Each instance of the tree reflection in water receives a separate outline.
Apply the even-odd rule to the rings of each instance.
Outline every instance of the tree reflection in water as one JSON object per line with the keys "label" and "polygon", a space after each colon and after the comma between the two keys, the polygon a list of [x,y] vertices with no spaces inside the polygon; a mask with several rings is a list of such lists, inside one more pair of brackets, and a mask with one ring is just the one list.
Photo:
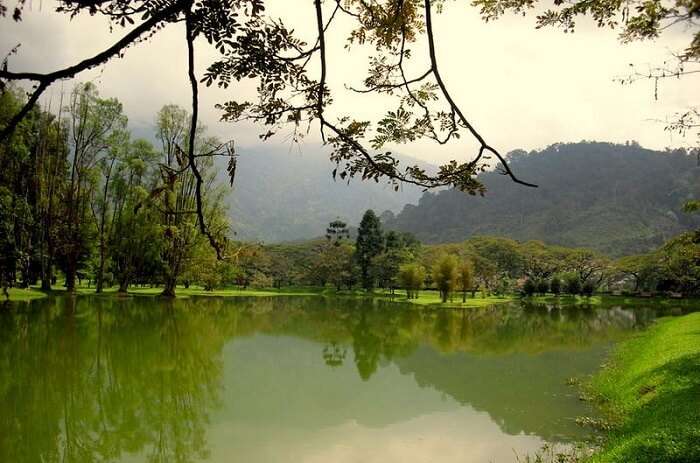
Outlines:
{"label": "tree reflection in water", "polygon": [[[511,304],[481,309],[437,310],[362,299],[288,298],[221,299],[203,298],[168,301],[152,298],[81,297],[48,299],[11,307],[0,316],[0,462],[73,462],[118,461],[129,455],[141,455],[154,462],[189,462],[209,457],[207,437],[210,415],[220,407],[223,384],[224,345],[233,340],[260,334],[300,338],[319,343],[320,361],[332,368],[342,368],[351,348],[355,367],[361,379],[368,382],[384,362],[394,362],[402,372],[411,372],[419,384],[427,384],[499,417],[497,409],[505,399],[480,402],[473,397],[488,393],[469,383],[471,361],[482,371],[499,364],[494,358],[525,354],[583,350],[595,344],[608,342],[647,325],[660,310],[652,306],[631,310],[618,307],[566,307],[529,304]],[[439,355],[447,353],[463,353],[480,358],[451,358]],[[490,384],[487,377],[482,382],[486,388]],[[503,415],[499,420],[514,423]],[[514,427],[518,433],[525,425]],[[494,381],[503,379],[494,373]]]}

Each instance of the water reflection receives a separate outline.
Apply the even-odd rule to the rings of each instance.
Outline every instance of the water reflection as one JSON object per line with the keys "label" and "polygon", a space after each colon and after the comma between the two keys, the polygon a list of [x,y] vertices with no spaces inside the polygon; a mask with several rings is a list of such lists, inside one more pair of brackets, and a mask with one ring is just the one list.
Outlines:
{"label": "water reflection", "polygon": [[515,304],[476,310],[415,310],[399,305],[357,299],[283,298],[226,300],[214,298],[187,299],[168,302],[146,298],[58,298],[15,306],[0,315],[0,461],[24,462],[161,461],[230,461],[233,455],[243,461],[358,461],[357,448],[368,449],[361,461],[413,460],[426,451],[455,452],[455,461],[477,461],[477,455],[494,459],[502,445],[533,447],[545,441],[564,441],[581,435],[572,420],[584,410],[564,380],[595,370],[611,341],[649,324],[661,309],[652,306],[631,310],[618,307],[564,307]]}

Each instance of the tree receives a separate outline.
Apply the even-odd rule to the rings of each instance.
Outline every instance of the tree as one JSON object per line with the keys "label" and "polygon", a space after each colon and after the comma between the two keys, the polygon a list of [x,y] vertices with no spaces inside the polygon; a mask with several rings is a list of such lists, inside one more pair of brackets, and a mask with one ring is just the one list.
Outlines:
{"label": "tree", "polygon": [[545,246],[544,243],[537,241],[529,241],[522,246],[521,250],[523,257],[523,273],[529,278],[535,280],[546,279],[559,270],[562,264],[560,253],[561,249]]}
{"label": "tree", "polygon": [[[484,168],[486,159],[494,157],[500,162],[499,169],[516,183],[535,186],[516,177],[502,154],[485,140],[454,100],[441,74],[433,29],[433,15],[440,11],[442,2],[433,0],[370,2],[354,0],[324,4],[321,0],[314,0],[313,45],[309,45],[284,26],[285,21],[266,16],[264,0],[194,2],[182,0],[168,0],[156,3],[145,0],[109,0],[97,3],[85,0],[60,0],[55,11],[74,16],[84,12],[109,18],[109,28],[134,26],[118,41],[96,54],[68,67],[45,73],[17,72],[2,68],[0,78],[11,81],[25,80],[37,84],[26,103],[0,132],[0,141],[6,140],[48,87],[58,80],[71,78],[86,70],[121,56],[130,45],[144,42],[169,24],[185,22],[184,41],[187,45],[187,76],[190,83],[192,102],[187,166],[195,177],[197,220],[201,233],[207,235],[201,189],[204,181],[199,172],[194,151],[199,100],[199,82],[226,88],[233,82],[250,79],[257,81],[258,97],[255,103],[234,100],[219,104],[225,121],[253,120],[267,125],[261,138],[268,139],[284,123],[293,127],[295,140],[303,136],[300,124],[317,124],[324,141],[334,149],[330,157],[337,165],[334,174],[344,179],[356,176],[371,180],[387,179],[396,189],[401,181],[427,188],[450,186],[472,194],[485,192],[484,187],[474,176]],[[359,92],[399,96],[397,106],[391,108],[372,126],[371,122],[342,116],[337,122],[326,117],[326,109],[333,102],[328,76],[333,70],[327,58],[329,47],[326,37],[341,15],[354,23],[347,45],[371,44],[377,51],[369,60],[368,76]],[[450,161],[432,175],[418,166],[401,167],[386,145],[408,143],[422,139],[442,144],[458,139],[463,132],[476,141],[477,148],[469,160],[462,162]],[[195,73],[195,40],[200,37],[215,47],[220,55],[199,79]],[[423,37],[428,40],[422,70],[416,76],[406,68],[411,46]],[[11,16],[21,22],[25,2],[19,2]],[[235,157],[231,154],[229,172],[232,178],[235,171]],[[0,15],[5,16],[9,9],[0,3]]]}
{"label": "tree", "polygon": [[459,264],[458,273],[458,285],[462,292],[462,302],[465,303],[466,301],[467,291],[473,288],[474,282],[474,272],[472,263],[468,260],[464,260]]}
{"label": "tree", "polygon": [[340,243],[336,244],[326,241],[319,245],[317,257],[313,268],[317,279],[325,285],[326,281],[332,283],[339,292],[345,285],[349,290],[355,281],[354,260],[354,251],[352,246],[347,243]]}
{"label": "tree", "polygon": [[456,258],[451,255],[442,255],[434,265],[432,271],[432,278],[440,294],[442,302],[445,303],[451,295],[458,283],[458,263]]}
{"label": "tree", "polygon": [[687,232],[666,242],[659,251],[659,261],[662,275],[669,279],[673,287],[676,291],[690,294],[697,294],[700,289],[700,240],[697,233],[693,232]]}
{"label": "tree", "polygon": [[648,291],[652,290],[655,286],[660,274],[660,270],[659,266],[658,257],[653,254],[643,254],[639,255],[626,256],[617,260],[615,263],[614,268],[625,276],[633,278],[633,284],[632,291],[636,293],[641,290]]}
{"label": "tree", "polygon": [[384,242],[383,251],[373,259],[371,263],[373,278],[381,287],[389,289],[392,294],[398,282],[398,275],[402,264],[415,258],[419,248],[419,244],[412,235],[393,231],[388,231],[384,237]]}
{"label": "tree", "polygon": [[537,292],[541,295],[545,296],[550,286],[549,283],[545,280],[542,280],[538,281],[536,286],[537,288]]}
{"label": "tree", "polygon": [[594,286],[600,283],[603,279],[605,275],[605,271],[609,265],[608,260],[601,255],[593,251],[586,249],[575,249],[564,252],[565,265],[568,271],[576,273],[580,282],[583,284],[590,281]]}
{"label": "tree", "polygon": [[160,213],[157,207],[157,202],[152,200],[149,190],[158,182],[159,175],[157,165],[159,155],[150,142],[142,139],[132,141],[118,166],[112,183],[113,213],[111,220],[110,253],[112,270],[119,286],[118,292],[126,293],[129,285],[136,279],[154,279],[161,271],[161,256],[164,239],[160,225]]}
{"label": "tree", "polygon": [[[221,202],[222,192],[214,187],[215,174],[211,157],[221,149],[222,145],[216,138],[204,136],[206,128],[193,126],[194,119],[183,109],[174,105],[165,105],[156,116],[157,133],[162,147],[161,183],[155,190],[160,198],[161,224],[166,243],[162,252],[164,289],[162,295],[173,298],[178,278],[191,257],[198,240],[207,239],[217,250],[218,258],[222,247],[217,243],[224,241],[229,226],[221,219],[223,212]],[[205,221],[198,217],[209,217],[207,228],[203,234],[201,225]],[[193,127],[199,137],[191,136]],[[190,152],[194,153],[193,157],[186,155]],[[189,147],[194,142],[195,146]]]}
{"label": "tree", "polygon": [[383,251],[384,243],[381,227],[381,223],[375,213],[370,209],[365,212],[359,225],[355,248],[355,259],[360,269],[362,286],[366,290],[371,290],[374,286],[372,270],[372,260]]}
{"label": "tree", "polygon": [[406,290],[408,299],[418,298],[420,289],[422,288],[426,275],[425,268],[420,265],[415,263],[403,265],[400,269],[398,277],[401,286]]}
{"label": "tree", "polygon": [[551,293],[557,296],[561,293],[561,281],[557,276],[553,277],[550,283],[550,289]]}
{"label": "tree", "polygon": [[326,239],[333,244],[337,246],[341,244],[343,240],[349,239],[350,234],[346,223],[338,219],[329,224],[326,230]]}
{"label": "tree", "polygon": [[571,295],[577,295],[581,293],[581,283],[577,275],[569,275],[566,280],[566,292]]}
{"label": "tree", "polygon": [[[126,128],[126,118],[122,113],[122,105],[115,99],[101,99],[95,85],[91,83],[77,84],[71,94],[69,103],[66,109],[69,117],[69,126],[71,153],[70,175],[65,200],[63,205],[65,209],[63,227],[64,240],[61,251],[63,256],[67,291],[74,292],[78,268],[90,253],[90,246],[93,234],[88,221],[88,214],[92,198],[97,188],[96,167],[109,147],[110,136]],[[106,189],[110,185],[107,180]]]}
{"label": "tree", "polygon": [[535,282],[532,279],[528,278],[524,281],[523,288],[523,293],[527,296],[531,296],[536,292],[537,286]]}
{"label": "tree", "polygon": [[[124,121],[124,128],[120,130],[114,130],[107,141],[106,154],[98,162],[98,168],[102,176],[101,195],[92,199],[92,211],[96,226],[98,239],[99,260],[96,275],[96,292],[101,293],[103,289],[104,273],[108,256],[108,248],[114,217],[111,181],[113,181],[120,164],[126,158],[129,147],[129,141],[130,133],[126,131],[126,121]],[[110,220],[108,214],[112,216]]]}

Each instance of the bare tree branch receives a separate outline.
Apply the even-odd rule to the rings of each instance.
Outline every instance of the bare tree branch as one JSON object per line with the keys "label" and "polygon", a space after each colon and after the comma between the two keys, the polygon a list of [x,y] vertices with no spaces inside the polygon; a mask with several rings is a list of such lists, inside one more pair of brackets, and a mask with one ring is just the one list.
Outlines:
{"label": "bare tree branch", "polygon": [[161,22],[181,12],[186,4],[185,0],[180,0],[154,13],[145,21],[125,35],[111,46],[99,53],[76,64],[60,70],[45,74],[29,72],[12,72],[5,69],[0,69],[0,79],[16,81],[21,80],[28,80],[38,82],[38,85],[25,105],[10,121],[0,134],[0,142],[6,140],[13,132],[18,124],[26,115],[44,91],[53,83],[58,80],[72,78],[81,72],[103,64],[132,44],[143,35],[151,30]]}

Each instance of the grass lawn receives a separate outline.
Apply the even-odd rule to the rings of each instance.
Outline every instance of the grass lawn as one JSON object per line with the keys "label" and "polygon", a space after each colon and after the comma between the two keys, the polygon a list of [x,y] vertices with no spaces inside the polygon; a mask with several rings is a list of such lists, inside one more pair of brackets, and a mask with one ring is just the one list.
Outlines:
{"label": "grass lawn", "polygon": [[[32,288],[26,289],[13,288],[9,288],[10,301],[28,301],[41,298],[47,297],[47,293]],[[0,294],[0,301],[5,299],[4,294]]]}
{"label": "grass lawn", "polygon": [[[465,303],[462,303],[462,297],[461,293],[456,293],[451,301],[443,303],[438,291],[430,290],[421,290],[417,299],[407,299],[404,291],[397,291],[395,295],[390,299],[394,302],[410,303],[422,306],[434,305],[451,308],[482,307],[512,301],[518,298],[514,296],[491,296],[483,297],[478,293],[473,299],[469,293]],[[378,294],[382,297],[387,298],[391,297],[389,292],[384,293],[375,293],[375,297]]]}
{"label": "grass lawn", "polygon": [[669,462],[700,462],[700,313],[693,313],[682,317],[662,319],[648,330],[622,343],[615,352],[609,365],[593,379],[590,385],[591,390],[614,426],[601,449],[591,460],[599,463],[622,462],[656,463]]}

